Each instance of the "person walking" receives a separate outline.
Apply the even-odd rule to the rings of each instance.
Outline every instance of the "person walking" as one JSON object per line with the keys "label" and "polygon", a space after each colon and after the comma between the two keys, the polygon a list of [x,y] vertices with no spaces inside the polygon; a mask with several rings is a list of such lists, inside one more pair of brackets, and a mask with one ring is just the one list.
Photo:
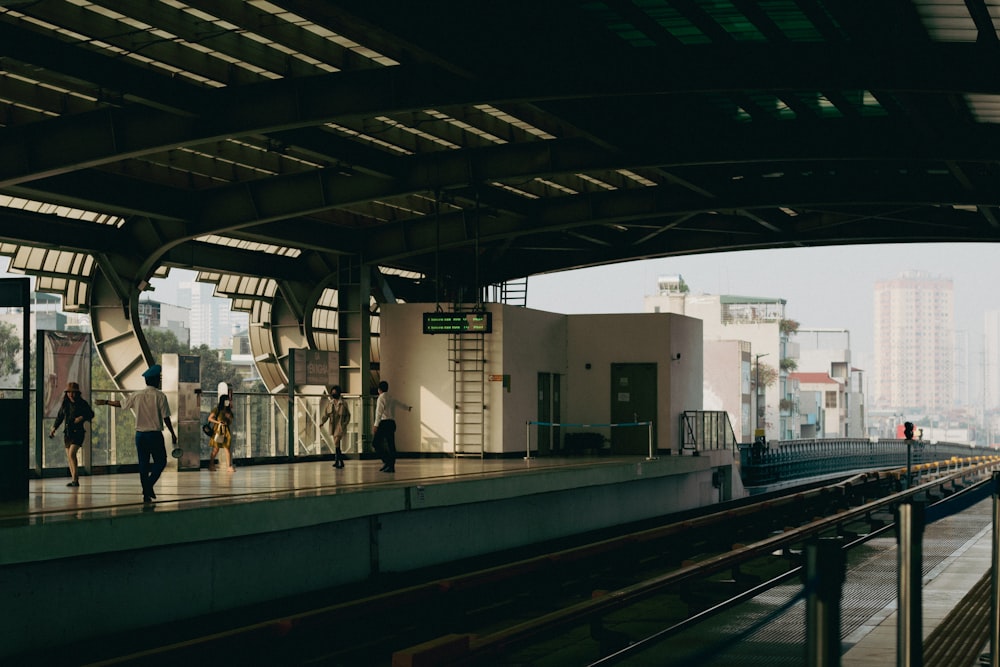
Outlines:
{"label": "person walking", "polygon": [[92,420],[94,416],[94,411],[88,402],[82,397],[79,384],[75,382],[69,382],[65,391],[63,400],[55,422],[48,437],[52,438],[61,424],[65,423],[64,436],[64,443],[71,479],[67,486],[72,487],[78,487],[78,453],[84,442],[86,435],[85,423]]}
{"label": "person walking", "polygon": [[320,427],[330,420],[330,430],[335,449],[335,460],[333,464],[334,468],[344,468],[344,461],[341,448],[342,439],[350,420],[350,412],[345,401],[342,396],[340,385],[334,385],[329,388],[330,400],[327,404],[323,418],[320,423]]}
{"label": "person walking", "polygon": [[155,364],[142,374],[147,385],[143,390],[129,394],[122,401],[112,400],[99,400],[94,403],[133,409],[135,414],[135,441],[137,453],[139,473],[144,503],[150,503],[156,498],[154,487],[165,467],[167,458],[163,433],[164,424],[171,435],[173,444],[177,445],[177,436],[171,421],[169,406],[166,396],[159,388],[161,381],[162,369],[159,364]]}
{"label": "person walking", "polygon": [[210,413],[208,419],[209,423],[214,424],[214,434],[212,438],[213,447],[208,466],[210,471],[214,471],[216,467],[216,457],[221,450],[225,450],[228,461],[228,472],[235,472],[231,449],[231,427],[234,417],[232,409],[229,403],[229,395],[222,395],[217,405]]}
{"label": "person walking", "polygon": [[395,410],[397,406],[404,407],[410,412],[413,408],[388,396],[389,386],[388,381],[380,381],[378,387],[378,395],[374,417],[372,448],[380,455],[384,465],[379,471],[391,473],[395,472],[396,451],[395,446],[395,435],[396,431]]}

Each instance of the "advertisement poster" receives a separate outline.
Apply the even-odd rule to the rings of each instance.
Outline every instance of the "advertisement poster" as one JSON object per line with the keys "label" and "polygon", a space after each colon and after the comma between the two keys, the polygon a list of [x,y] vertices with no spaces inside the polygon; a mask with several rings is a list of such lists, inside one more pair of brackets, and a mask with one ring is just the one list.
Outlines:
{"label": "advertisement poster", "polygon": [[44,389],[44,418],[56,418],[60,409],[64,392],[68,382],[77,382],[80,386],[82,396],[90,402],[91,380],[91,349],[90,334],[77,332],[49,331],[39,331],[43,344],[43,365],[45,377],[41,385]]}

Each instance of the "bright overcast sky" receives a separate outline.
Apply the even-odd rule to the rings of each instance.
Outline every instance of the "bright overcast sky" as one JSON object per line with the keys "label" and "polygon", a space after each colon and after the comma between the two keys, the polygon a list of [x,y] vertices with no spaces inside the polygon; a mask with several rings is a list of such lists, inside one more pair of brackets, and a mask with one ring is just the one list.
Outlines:
{"label": "bright overcast sky", "polygon": [[1000,244],[883,244],[720,253],[648,260],[532,277],[528,280],[528,306],[535,309],[564,313],[643,312],[643,297],[656,293],[658,276],[681,274],[693,294],[723,294],[786,299],[786,317],[798,321],[802,327],[848,329],[851,333],[854,365],[872,372],[873,292],[876,281],[894,278],[906,270],[919,270],[954,281],[956,330],[968,332],[971,353],[969,361],[973,376],[979,367],[984,311],[1000,309]]}
{"label": "bright overcast sky", "polygon": [[[530,277],[527,307],[559,313],[610,313],[643,312],[643,296],[656,294],[658,276],[681,274],[693,293],[722,294],[786,299],[786,316],[799,322],[802,327],[848,329],[851,333],[854,366],[872,372],[873,300],[874,283],[893,278],[908,270],[919,270],[954,281],[956,330],[968,332],[970,348],[970,375],[976,379],[981,362],[984,311],[1000,309],[1000,244],[884,244],[719,253],[640,261]],[[166,281],[155,281],[157,299],[176,304],[176,285],[194,278],[195,272],[174,270]]]}

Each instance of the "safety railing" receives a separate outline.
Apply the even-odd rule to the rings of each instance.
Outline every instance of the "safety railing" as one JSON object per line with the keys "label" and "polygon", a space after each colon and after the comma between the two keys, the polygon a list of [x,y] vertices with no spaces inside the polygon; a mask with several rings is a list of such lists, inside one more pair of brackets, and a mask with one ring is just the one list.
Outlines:
{"label": "safety railing", "polygon": [[[234,413],[231,450],[236,461],[286,460],[289,456],[298,457],[316,456],[334,453],[328,426],[320,427],[325,398],[320,395],[296,395],[295,400],[294,449],[289,453],[288,440],[288,395],[234,393],[232,406]],[[94,390],[88,398],[96,414],[88,429],[88,438],[79,456],[84,470],[90,473],[113,472],[123,466],[136,465],[134,418],[131,410],[95,404],[97,399],[121,399],[123,391]],[[34,476],[56,474],[67,467],[61,427],[53,438],[47,437],[55,421],[52,417],[36,421],[35,404],[32,396],[29,419],[32,426],[29,443],[29,469]],[[198,438],[201,444],[201,459],[208,460],[212,445],[200,428],[219,399],[216,393],[205,391],[200,394],[198,428],[182,428],[175,414],[173,422],[180,438]],[[342,450],[347,454],[360,452],[363,446],[361,432],[362,403],[360,397],[345,397],[352,417],[342,442]]]}
{"label": "safety railing", "polygon": [[725,449],[735,452],[738,446],[738,442],[726,411],[685,411],[681,414],[680,425],[681,450],[703,451],[719,449]]}
{"label": "safety railing", "polygon": [[[699,665],[740,664],[739,647],[759,647],[771,637],[779,637],[767,659],[778,662],[799,651],[797,664],[838,667],[847,646],[842,638],[848,632],[843,623],[844,586],[848,578],[870,566],[855,563],[848,572],[848,551],[877,536],[896,534],[896,580],[887,582],[896,600],[896,651],[881,653],[883,662],[905,667],[921,665],[971,665],[979,655],[979,663],[1000,667],[1000,590],[993,574],[1000,571],[1000,474],[994,461],[969,465],[967,460],[960,474],[962,489],[948,494],[935,493],[933,485],[916,487],[774,535],[762,542],[742,546],[718,557],[719,565],[734,563],[733,573],[746,558],[733,558],[741,549],[772,552],[800,550],[802,564],[742,594],[638,640],[633,637],[626,647],[592,663],[590,667],[630,664]],[[928,637],[923,631],[923,544],[926,525],[961,514],[992,495],[993,510],[992,569],[970,591]],[[858,516],[892,512],[893,522],[867,534],[849,539],[838,527]],[[621,609],[629,597],[640,597],[642,588],[635,586],[579,604],[599,608],[604,615]],[[760,600],[741,622],[731,610],[754,597]],[[705,629],[723,611],[728,612],[723,631]],[[664,587],[675,574],[650,579],[650,586]],[[788,613],[804,601],[804,613]],[[766,632],[770,625],[781,627],[777,634]],[[786,641],[789,651],[783,654],[777,650]],[[544,622],[552,624],[558,615],[550,614]],[[537,631],[525,623],[520,632]],[[989,653],[979,654],[989,639]],[[859,622],[856,612],[851,620],[856,629]],[[703,568],[714,559],[709,559],[693,568]],[[768,590],[767,600],[757,596]]]}
{"label": "safety railing", "polygon": [[965,457],[991,454],[991,450],[955,443],[912,441],[893,439],[824,439],[815,440],[785,441],[767,446],[750,443],[741,444],[739,448],[742,480],[745,486],[757,486],[790,480],[856,470],[906,466],[910,465],[918,467],[925,463],[948,460],[954,457]]}

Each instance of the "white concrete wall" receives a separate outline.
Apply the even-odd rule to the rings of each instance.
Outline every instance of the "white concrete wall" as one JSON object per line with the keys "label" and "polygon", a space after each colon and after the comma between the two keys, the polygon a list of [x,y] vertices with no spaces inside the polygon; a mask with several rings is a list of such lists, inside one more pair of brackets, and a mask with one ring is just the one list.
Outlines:
{"label": "white concrete wall", "polygon": [[[561,374],[561,402],[564,412],[561,418],[566,420],[567,390],[567,315],[503,305],[501,319],[503,331],[503,356],[501,370],[493,371],[494,365],[490,364],[490,372],[510,374],[510,392],[503,390],[502,383],[491,382],[500,399],[496,402],[503,406],[502,432],[499,440],[488,451],[498,451],[501,443],[504,453],[527,451],[527,421],[538,420],[538,373]],[[532,432],[533,448],[538,446]]]}
{"label": "white concrete wall", "polygon": [[[702,410],[703,341],[701,320],[672,314],[564,315],[491,303],[487,307],[493,314],[493,333],[485,336],[486,450],[490,454],[510,454],[526,450],[526,422],[537,419],[537,375],[541,372],[561,375],[562,421],[606,423],[610,418],[610,368],[612,363],[657,363],[658,448],[678,451],[678,418],[684,410]],[[386,304],[381,307],[380,374],[390,385],[390,395],[414,408],[413,412],[397,412],[397,450],[401,452],[452,453],[454,445],[453,378],[449,360],[448,335],[422,335],[422,314],[434,308],[429,304]],[[509,392],[500,378],[509,374]]]}
{"label": "white concrete wall", "polygon": [[705,341],[704,346],[704,377],[703,382],[704,410],[727,412],[736,438],[738,442],[751,442],[753,438],[753,424],[749,378],[744,378],[744,342],[735,340],[728,341]]}
{"label": "white concrete wall", "polygon": [[412,412],[400,411],[396,414],[397,427],[396,444],[397,452],[449,453],[453,451],[454,410],[453,381],[449,368],[447,335],[423,335],[422,330],[422,313],[434,311],[433,304],[385,304],[381,306],[380,363],[380,377],[389,383],[389,395],[406,404],[414,406]]}
{"label": "white concrete wall", "polygon": [[[564,399],[565,420],[571,422],[604,423],[610,421],[611,411],[610,399],[611,363],[657,363],[657,448],[679,452],[678,426],[680,415],[684,410],[701,410],[703,364],[702,320],[673,314],[642,313],[633,314],[568,315],[568,366]],[[682,357],[673,360],[678,352]]]}

